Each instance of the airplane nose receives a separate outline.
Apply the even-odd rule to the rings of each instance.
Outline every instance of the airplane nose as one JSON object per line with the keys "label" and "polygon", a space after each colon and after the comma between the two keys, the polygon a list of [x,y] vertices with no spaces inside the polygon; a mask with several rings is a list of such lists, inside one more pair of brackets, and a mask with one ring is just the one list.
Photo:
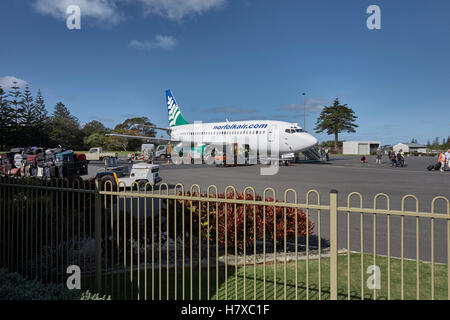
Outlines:
{"label": "airplane nose", "polygon": [[318,139],[317,139],[313,136],[308,134],[308,141],[311,146],[313,146],[317,144],[318,143]]}

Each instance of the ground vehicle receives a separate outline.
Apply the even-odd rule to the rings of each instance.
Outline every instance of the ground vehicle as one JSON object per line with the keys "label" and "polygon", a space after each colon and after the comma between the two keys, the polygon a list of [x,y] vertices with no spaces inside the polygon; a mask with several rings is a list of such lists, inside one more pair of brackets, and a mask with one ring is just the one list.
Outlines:
{"label": "ground vehicle", "polygon": [[[102,188],[109,188],[110,183],[114,191],[118,186],[127,188],[136,186],[140,189],[144,189],[147,183],[154,185],[163,180],[159,175],[159,165],[144,163],[133,164],[129,173],[128,171],[128,167],[119,167],[117,164],[117,159],[112,158],[105,160],[105,171],[97,173],[95,178],[101,182]],[[149,186],[146,190],[152,190]]]}
{"label": "ground vehicle", "polygon": [[153,158],[153,154],[155,149],[155,145],[153,144],[142,144],[141,147],[141,152],[143,156],[145,162],[149,163],[150,162],[151,162]]}
{"label": "ground vehicle", "polygon": [[172,149],[172,145],[160,145],[156,148],[155,153],[155,158],[165,159],[166,158],[170,158],[171,156]]}
{"label": "ground vehicle", "polygon": [[87,154],[86,152],[86,160],[89,161],[94,161],[98,160],[103,161],[104,159],[111,158],[118,158],[118,153],[112,152],[103,152],[103,149],[100,147],[93,147],[95,148],[91,148]]}

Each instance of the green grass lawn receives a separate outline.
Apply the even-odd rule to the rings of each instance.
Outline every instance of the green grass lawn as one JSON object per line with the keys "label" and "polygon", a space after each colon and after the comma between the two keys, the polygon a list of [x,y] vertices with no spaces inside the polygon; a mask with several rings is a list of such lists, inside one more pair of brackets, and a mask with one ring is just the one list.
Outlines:
{"label": "green grass lawn", "polygon": [[[226,278],[224,266],[219,267],[218,288],[216,284],[216,267],[210,269],[209,282],[206,268],[202,268],[200,273],[198,267],[193,269],[191,278],[190,269],[186,268],[184,294],[185,299],[242,299],[302,299],[330,299],[329,272],[329,258],[321,258],[321,280],[319,285],[318,259],[309,260],[309,279],[307,284],[306,277],[306,260],[298,261],[298,279],[297,286],[295,280],[296,262],[288,262],[285,269],[284,263],[277,263],[276,278],[274,282],[274,273],[275,269],[273,264],[267,264],[265,275],[263,265],[256,265],[256,277],[253,265],[246,266],[245,271],[243,267],[228,267]],[[114,299],[174,299],[176,294],[177,299],[183,299],[182,270],[168,269],[154,270],[153,279],[151,269],[136,271],[132,273],[103,276],[104,293],[111,294]],[[366,273],[367,267],[373,264],[373,255],[364,255],[363,293],[361,287],[361,254],[351,253],[351,260],[350,299],[373,299],[373,290],[369,290],[365,284],[370,274]],[[416,261],[404,261],[404,299],[416,299]],[[447,299],[447,265],[436,265],[434,271],[434,299]],[[390,299],[401,299],[401,259],[391,258]],[[419,262],[420,274],[419,285],[420,299],[431,299],[431,263]],[[347,280],[347,255],[340,255],[338,259],[338,299],[348,299]],[[388,299],[388,261],[386,257],[376,256],[376,263],[381,269],[381,288],[376,291],[376,299]],[[175,275],[177,279],[175,289]]]}

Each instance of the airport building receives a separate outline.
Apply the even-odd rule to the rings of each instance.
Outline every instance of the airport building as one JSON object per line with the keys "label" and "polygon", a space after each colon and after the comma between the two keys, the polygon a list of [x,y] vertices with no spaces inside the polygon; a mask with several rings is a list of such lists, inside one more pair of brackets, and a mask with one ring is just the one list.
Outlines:
{"label": "airport building", "polygon": [[415,143],[400,143],[395,145],[394,144],[393,149],[396,153],[397,152],[401,149],[406,153],[412,153],[416,152],[421,153],[427,153],[427,147],[424,145],[419,144]]}
{"label": "airport building", "polygon": [[343,154],[351,154],[366,155],[370,155],[371,152],[376,152],[378,147],[382,144],[378,141],[346,141],[344,142],[343,143]]}

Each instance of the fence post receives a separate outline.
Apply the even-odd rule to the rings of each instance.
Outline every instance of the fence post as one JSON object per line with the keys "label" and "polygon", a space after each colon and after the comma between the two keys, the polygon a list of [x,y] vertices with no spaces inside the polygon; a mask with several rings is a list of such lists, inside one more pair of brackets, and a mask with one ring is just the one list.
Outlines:
{"label": "fence post", "polygon": [[337,241],[338,239],[337,232],[338,234],[337,223],[337,198],[338,192],[334,189],[330,191],[330,300],[337,300],[338,284],[338,245]]}
{"label": "fence post", "polygon": [[99,192],[99,183],[97,180],[95,183],[95,193],[94,197],[95,207],[94,205],[95,211],[95,281],[96,289],[97,293],[101,293],[102,288],[101,273],[101,269],[102,265],[101,261],[102,257],[102,248],[101,244],[102,234],[101,217],[102,219],[101,212],[101,200]]}

